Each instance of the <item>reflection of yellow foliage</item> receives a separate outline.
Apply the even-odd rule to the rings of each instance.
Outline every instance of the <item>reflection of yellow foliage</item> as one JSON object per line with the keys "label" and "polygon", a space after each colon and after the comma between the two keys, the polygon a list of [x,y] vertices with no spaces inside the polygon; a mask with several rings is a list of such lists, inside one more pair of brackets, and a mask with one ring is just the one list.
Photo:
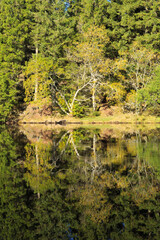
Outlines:
{"label": "reflection of yellow foliage", "polygon": [[127,140],[126,144],[128,152],[129,154],[130,152],[131,156],[136,156],[137,154],[137,144],[135,140],[134,141],[132,140],[128,141]]}
{"label": "reflection of yellow foliage", "polygon": [[31,175],[29,172],[24,174],[24,178],[26,179],[28,183],[34,191],[36,193],[41,192],[39,193],[43,193],[45,192],[49,189],[54,189],[55,185],[55,183],[53,179],[52,180],[50,176],[47,175],[49,174],[42,172],[44,173],[41,173],[37,172],[37,176],[35,172],[35,175]]}
{"label": "reflection of yellow foliage", "polygon": [[50,174],[53,167],[50,163],[49,164],[50,158],[51,144],[45,145],[44,144],[44,143],[39,142],[34,145],[35,144],[27,144],[25,148],[26,150],[26,160],[24,163],[24,167],[25,167],[27,171],[24,175],[25,178],[30,185],[34,190],[34,191],[39,192],[41,193],[45,191],[49,188],[54,188],[55,184],[53,178],[52,180]]}
{"label": "reflection of yellow foliage", "polygon": [[59,142],[58,147],[61,152],[64,148],[65,150],[66,143],[68,139],[68,136],[64,137],[62,141]]}
{"label": "reflection of yellow foliage", "polygon": [[61,172],[60,171],[57,175],[58,178],[62,180],[64,180],[66,176],[66,175]]}
{"label": "reflection of yellow foliage", "polygon": [[107,219],[105,218],[110,217],[107,215],[109,215],[112,208],[112,206],[109,202],[106,206],[105,204],[105,207],[103,207],[96,209],[95,207],[91,209],[87,208],[85,213],[89,216],[91,216],[91,220],[96,223],[97,223],[97,224],[102,222],[103,221]]}
{"label": "reflection of yellow foliage", "polygon": [[115,179],[117,180],[115,180],[117,188],[122,188],[120,189],[127,188],[129,185],[129,183],[126,177],[124,176],[117,176],[119,177]]}
{"label": "reflection of yellow foliage", "polygon": [[83,209],[83,213],[91,218],[92,221],[96,223],[100,223],[109,217],[112,206],[111,204],[107,202],[106,196],[104,196],[104,193],[102,188],[100,188],[100,186],[95,187],[95,185],[86,185],[84,189],[81,189],[80,200],[79,204],[84,207]]}
{"label": "reflection of yellow foliage", "polygon": [[101,175],[101,184],[106,187],[109,188],[113,188],[115,184],[113,175],[111,173],[107,172],[105,172],[105,173]]}
{"label": "reflection of yellow foliage", "polygon": [[[126,177],[125,176],[121,176],[118,171],[117,173],[116,171],[115,175],[112,174],[108,172],[104,173],[106,174],[101,175],[101,181],[102,179],[101,185],[102,185],[108,188],[114,188],[116,186],[118,188],[127,188],[129,185],[129,183]],[[125,170],[126,167],[122,169],[120,169],[120,171],[123,170],[121,171]]]}
{"label": "reflection of yellow foliage", "polygon": [[132,197],[136,204],[138,205],[142,203],[146,200],[149,200],[157,194],[157,189],[147,181],[146,180],[145,178],[144,181],[141,182],[134,187],[133,186],[132,193]]}
{"label": "reflection of yellow foliage", "polygon": [[124,156],[125,158],[125,152],[121,144],[123,143],[120,142],[115,145],[111,144],[108,144],[107,149],[107,154],[109,161],[110,159],[110,164],[122,164],[125,159]]}

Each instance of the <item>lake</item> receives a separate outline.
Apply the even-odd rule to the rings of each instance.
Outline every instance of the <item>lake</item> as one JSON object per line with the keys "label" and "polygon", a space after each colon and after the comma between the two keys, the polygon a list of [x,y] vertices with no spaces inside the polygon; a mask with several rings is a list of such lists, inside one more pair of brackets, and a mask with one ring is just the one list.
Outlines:
{"label": "lake", "polygon": [[93,240],[146,239],[160,239],[160,128],[153,127],[137,126],[131,127],[127,125],[80,127],[40,126],[23,125],[19,129],[15,127],[6,128],[5,126],[0,126],[0,224],[0,240],[34,240],[57,240],[61,239],[76,240]]}

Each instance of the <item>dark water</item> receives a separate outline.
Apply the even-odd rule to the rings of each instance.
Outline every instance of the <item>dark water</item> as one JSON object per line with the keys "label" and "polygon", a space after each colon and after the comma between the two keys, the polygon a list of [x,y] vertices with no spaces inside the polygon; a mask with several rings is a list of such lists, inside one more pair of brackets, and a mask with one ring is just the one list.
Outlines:
{"label": "dark water", "polygon": [[39,239],[43,240],[76,239],[90,240],[99,239],[110,239],[115,240],[124,239],[128,240],[133,239],[160,239],[160,129],[144,130],[117,130],[107,128],[90,130],[81,128],[73,130],[50,130],[32,129],[24,129],[23,133],[14,129],[7,129],[1,125],[0,142],[0,239],[5,240],[29,240]]}

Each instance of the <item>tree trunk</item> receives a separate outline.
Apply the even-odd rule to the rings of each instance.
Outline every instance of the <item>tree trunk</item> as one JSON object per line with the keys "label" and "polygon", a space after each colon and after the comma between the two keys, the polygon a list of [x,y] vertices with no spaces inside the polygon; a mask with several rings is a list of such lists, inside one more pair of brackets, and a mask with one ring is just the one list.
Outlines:
{"label": "tree trunk", "polygon": [[97,110],[96,109],[96,102],[95,98],[96,86],[96,80],[93,81],[92,94],[92,103],[93,111]]}
{"label": "tree trunk", "polygon": [[38,147],[36,143],[35,150],[36,161],[37,169],[37,192],[38,200],[40,198],[39,185],[39,160],[38,151]]}
{"label": "tree trunk", "polygon": [[36,46],[36,68],[35,81],[35,90],[34,101],[38,100],[37,99],[38,91],[38,65],[37,61],[38,57],[38,46]]}

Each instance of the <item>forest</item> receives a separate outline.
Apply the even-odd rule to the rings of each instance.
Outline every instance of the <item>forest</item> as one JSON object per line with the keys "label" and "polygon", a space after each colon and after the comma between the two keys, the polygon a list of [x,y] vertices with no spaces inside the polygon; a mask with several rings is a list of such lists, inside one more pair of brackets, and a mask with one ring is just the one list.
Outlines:
{"label": "forest", "polygon": [[113,106],[118,106],[125,112],[131,112],[137,114],[141,114],[145,113],[160,116],[160,2],[155,0],[55,0],[0,0],[0,104],[0,121],[5,122],[9,118],[14,115],[25,107],[31,106],[50,109],[53,115],[57,113],[71,116],[82,117],[89,115],[99,115],[99,109],[103,106],[109,108]]}
{"label": "forest", "polygon": [[[82,128],[59,131],[53,129],[42,131],[42,128],[37,127],[37,131],[32,131],[36,127],[28,125],[27,133],[27,137],[19,131],[7,130],[4,125],[0,127],[0,167],[1,171],[0,178],[0,228],[1,230],[0,239],[15,239],[19,240],[34,239],[72,239],[76,240],[129,239],[135,240],[140,239],[150,239],[159,240],[160,232],[159,224],[160,220],[160,193],[159,180],[160,166],[159,161],[160,157],[159,144],[160,137],[159,129],[140,129],[133,130],[107,129],[103,130]],[[69,225],[71,230],[71,236],[67,238]]]}

